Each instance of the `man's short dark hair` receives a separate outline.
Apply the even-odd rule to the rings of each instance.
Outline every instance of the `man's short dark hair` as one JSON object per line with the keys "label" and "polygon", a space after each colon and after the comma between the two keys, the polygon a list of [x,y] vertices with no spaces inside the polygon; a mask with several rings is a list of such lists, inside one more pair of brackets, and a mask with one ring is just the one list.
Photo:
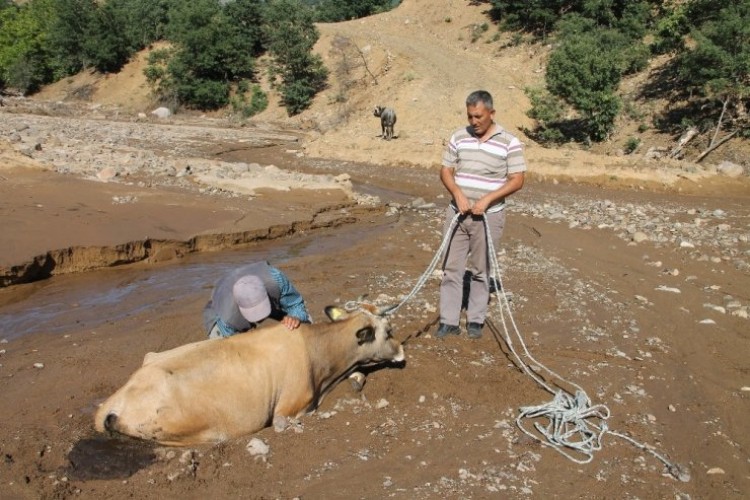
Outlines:
{"label": "man's short dark hair", "polygon": [[489,110],[493,109],[493,99],[490,93],[486,91],[482,90],[478,90],[473,92],[467,97],[466,102],[466,106],[475,106],[481,102]]}

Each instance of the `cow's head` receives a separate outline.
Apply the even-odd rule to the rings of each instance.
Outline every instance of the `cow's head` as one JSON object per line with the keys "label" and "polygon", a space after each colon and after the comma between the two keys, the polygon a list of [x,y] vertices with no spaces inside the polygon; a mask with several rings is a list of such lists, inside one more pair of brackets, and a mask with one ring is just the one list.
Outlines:
{"label": "cow's head", "polygon": [[383,112],[384,108],[383,106],[375,106],[373,113],[375,117],[380,117],[382,112]]}
{"label": "cow's head", "polygon": [[358,315],[362,316],[364,321],[359,322],[356,331],[351,333],[355,336],[358,352],[358,357],[362,363],[374,363],[387,361],[402,362],[405,358],[403,348],[400,342],[393,337],[389,320],[374,305],[363,303],[358,303],[357,308],[351,311],[337,306],[329,306],[325,308],[326,315],[334,322],[340,322]]}

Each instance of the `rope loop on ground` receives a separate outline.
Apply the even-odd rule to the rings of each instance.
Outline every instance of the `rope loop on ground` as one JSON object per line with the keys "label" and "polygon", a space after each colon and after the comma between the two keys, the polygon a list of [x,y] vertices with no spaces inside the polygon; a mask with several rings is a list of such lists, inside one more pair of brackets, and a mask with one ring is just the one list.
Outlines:
{"label": "rope loop on ground", "polygon": [[[521,407],[516,422],[520,430],[542,444],[551,447],[574,462],[581,464],[589,463],[593,458],[593,453],[601,449],[603,436],[607,433],[623,438],[637,447],[651,454],[665,465],[670,474],[681,481],[688,481],[691,476],[678,465],[671,462],[648,446],[618,432],[610,430],[606,422],[610,415],[610,410],[605,404],[592,405],[588,395],[579,385],[567,380],[536,360],[528,350],[512,315],[509,302],[504,292],[500,270],[486,215],[484,214],[485,233],[490,263],[490,275],[487,280],[496,279],[495,294],[497,298],[498,313],[503,329],[503,336],[518,366],[543,388],[554,395],[552,401],[540,405]],[[535,371],[545,371],[558,380],[575,388],[575,396],[561,389],[554,390]],[[524,355],[536,366],[534,370],[516,352],[505,317],[506,312],[514,334],[523,350]],[[523,419],[537,419],[545,417],[548,421],[546,427],[535,421],[534,426],[539,435],[533,433],[523,426]],[[566,450],[581,454],[585,458],[578,458]],[[599,424],[589,421],[598,418]]]}
{"label": "rope loop on ground", "polygon": [[[600,450],[603,433],[592,430],[586,422],[587,418],[597,418],[603,422],[598,428],[604,430],[608,429],[604,421],[610,417],[609,409],[603,405],[592,406],[588,396],[583,392],[577,390],[575,396],[561,390],[555,394],[552,401],[541,405],[521,407],[519,415],[516,420],[517,425],[524,433],[537,440],[539,438],[523,426],[523,419],[548,418],[548,423],[545,427],[538,422],[534,423],[534,428],[552,444],[554,449],[576,463],[583,464],[591,462],[594,452]],[[579,453],[586,458],[581,459],[565,451],[567,448]]]}

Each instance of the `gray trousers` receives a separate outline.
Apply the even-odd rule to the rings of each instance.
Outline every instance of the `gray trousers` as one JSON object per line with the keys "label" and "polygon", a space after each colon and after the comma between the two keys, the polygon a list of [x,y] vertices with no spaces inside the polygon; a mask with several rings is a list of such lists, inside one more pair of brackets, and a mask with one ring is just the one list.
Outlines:
{"label": "gray trousers", "polygon": [[[443,267],[444,273],[440,288],[440,322],[450,325],[459,325],[463,293],[463,281],[465,270],[469,269],[472,273],[466,318],[468,322],[484,324],[487,312],[489,297],[489,263],[484,220],[482,216],[474,216],[470,214],[459,219],[447,249]],[[486,215],[493,243],[496,249],[505,226],[505,210]],[[443,233],[447,231],[456,212],[448,206]]]}

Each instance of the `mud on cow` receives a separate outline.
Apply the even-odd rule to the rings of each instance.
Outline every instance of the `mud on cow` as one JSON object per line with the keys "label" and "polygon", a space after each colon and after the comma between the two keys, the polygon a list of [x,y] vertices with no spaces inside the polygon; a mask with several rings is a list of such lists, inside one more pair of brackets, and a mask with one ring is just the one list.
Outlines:
{"label": "mud on cow", "polygon": [[374,116],[380,117],[381,123],[382,137],[387,140],[393,139],[394,134],[394,127],[397,119],[395,111],[391,108],[380,106],[376,106],[374,109]]}
{"label": "mud on cow", "polygon": [[292,333],[280,324],[221,339],[200,341],[160,353],[147,353],[142,365],[119,390],[104,402],[95,414],[95,428],[101,432],[107,431],[176,446],[222,441],[257,431],[271,424],[275,417],[298,417],[316,408],[325,394],[359,366],[385,362],[400,362],[404,360],[403,346],[392,336],[389,322],[371,305],[361,305],[357,311],[349,312],[331,305],[325,310],[332,322],[302,325]]}

